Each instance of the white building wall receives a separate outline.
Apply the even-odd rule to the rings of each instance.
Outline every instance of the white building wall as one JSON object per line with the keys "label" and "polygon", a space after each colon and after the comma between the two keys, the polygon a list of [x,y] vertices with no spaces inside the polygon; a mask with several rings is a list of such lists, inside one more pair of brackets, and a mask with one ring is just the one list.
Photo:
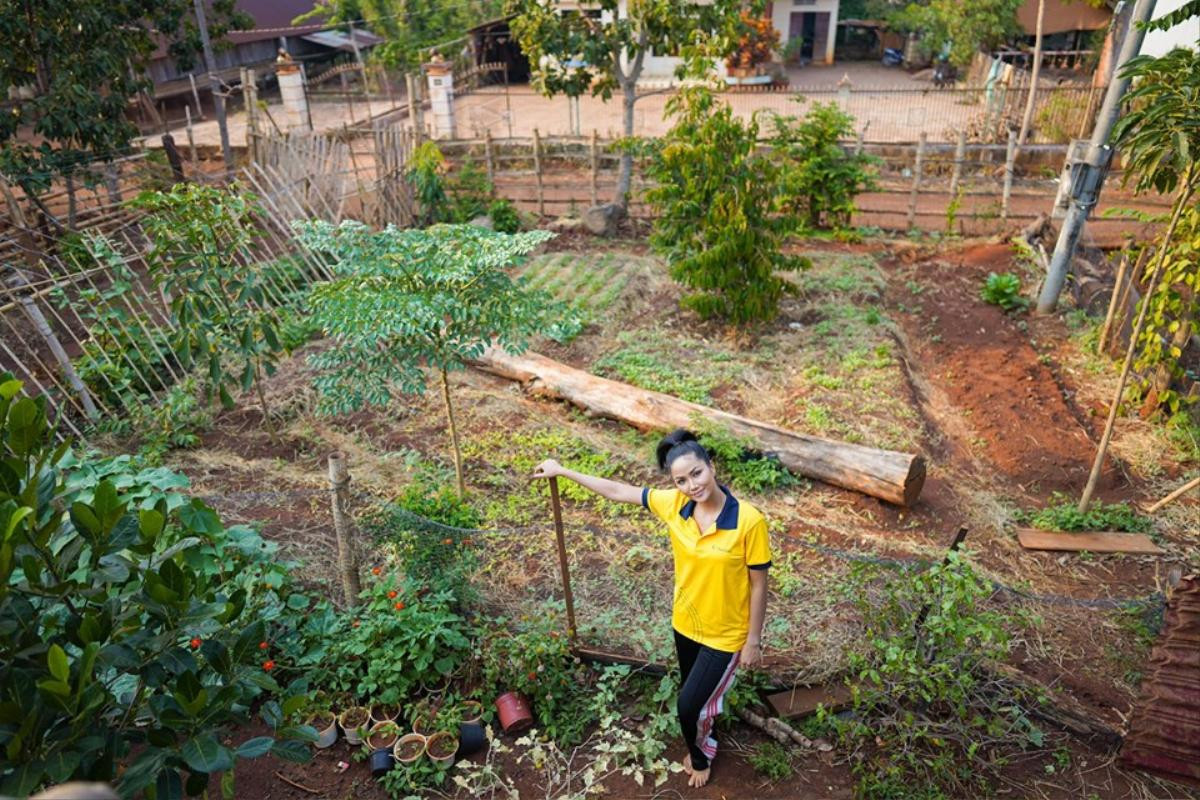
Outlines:
{"label": "white building wall", "polygon": [[813,52],[813,63],[833,64],[839,11],[839,0],[774,0],[771,17],[773,25],[780,35],[781,48],[787,46],[791,29],[792,15],[804,13],[830,13],[829,27],[824,54]]}

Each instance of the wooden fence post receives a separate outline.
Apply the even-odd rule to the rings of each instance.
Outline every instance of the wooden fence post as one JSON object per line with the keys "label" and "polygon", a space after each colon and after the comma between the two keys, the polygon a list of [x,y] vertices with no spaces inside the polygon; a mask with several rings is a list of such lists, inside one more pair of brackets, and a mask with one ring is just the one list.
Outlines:
{"label": "wooden fence post", "polygon": [[593,128],[590,141],[590,202],[593,207],[598,206],[598,175],[599,163],[598,140],[598,131]]}
{"label": "wooden fence post", "polygon": [[1005,163],[1001,215],[1002,220],[1007,221],[1010,211],[1010,202],[1015,164],[1017,132],[1009,128]]}
{"label": "wooden fence post", "polygon": [[420,83],[410,72],[405,74],[410,125],[416,133],[418,144],[422,138],[424,125],[421,113],[418,91]]}
{"label": "wooden fence post", "polygon": [[915,227],[917,206],[922,176],[927,134],[923,131],[919,137],[915,158],[913,181],[910,196],[907,219],[907,226],[910,230]]}
{"label": "wooden fence post", "polygon": [[490,132],[490,128],[485,130],[484,144],[485,148],[485,159],[488,182],[494,186],[494,172],[495,174],[492,136]]}
{"label": "wooden fence post", "polygon": [[541,144],[540,135],[538,129],[534,127],[533,132],[533,154],[537,196],[538,210],[539,216],[545,216],[544,190],[541,162]]}
{"label": "wooden fence post", "polygon": [[552,508],[561,575],[563,583],[565,604],[568,621],[568,639],[574,644],[577,632],[574,612],[573,595],[570,581],[568,561],[566,550],[558,483],[556,477],[549,478]]}
{"label": "wooden fence post", "polygon": [[1104,323],[1096,347],[1096,353],[1103,353],[1120,297],[1129,264],[1128,255],[1123,255],[1120,261]]}
{"label": "wooden fence post", "polygon": [[951,202],[958,197],[959,188],[961,180],[963,164],[964,164],[967,134],[965,130],[958,131],[950,188]]}
{"label": "wooden fence post", "polygon": [[349,501],[348,489],[350,478],[345,457],[341,452],[335,452],[328,457],[328,473],[332,497],[332,510],[337,548],[338,565],[346,607],[353,607],[357,605],[360,588],[358,567],[353,538],[353,521],[348,511]]}
{"label": "wooden fence post", "polygon": [[171,134],[167,133],[162,135],[161,139],[165,153],[171,169],[174,183],[176,184],[185,182],[186,178],[183,169],[182,160]]}
{"label": "wooden fence post", "polygon": [[189,149],[190,160],[194,167],[197,163],[197,154],[194,135],[194,131],[192,117],[190,107],[185,104],[186,129],[186,133]]}

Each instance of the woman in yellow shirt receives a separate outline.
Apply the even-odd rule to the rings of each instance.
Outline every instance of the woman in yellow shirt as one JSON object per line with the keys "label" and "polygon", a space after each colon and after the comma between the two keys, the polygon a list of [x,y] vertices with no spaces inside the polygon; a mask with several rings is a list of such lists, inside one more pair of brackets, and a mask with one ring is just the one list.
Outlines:
{"label": "woman in yellow shirt", "polygon": [[660,469],[669,474],[674,489],[643,488],[567,469],[553,460],[544,461],[535,469],[534,478],[566,477],[612,501],[642,504],[668,526],[674,559],[674,594],[672,621],[682,683],[677,708],[688,755],[682,760],[692,788],[707,784],[717,743],[712,735],[714,723],[738,666],[751,667],[761,659],[761,635],[766,610],[767,570],[771,562],[766,522],[760,512],[718,483],[710,456],[692,433],[678,429],[659,442],[656,456]]}

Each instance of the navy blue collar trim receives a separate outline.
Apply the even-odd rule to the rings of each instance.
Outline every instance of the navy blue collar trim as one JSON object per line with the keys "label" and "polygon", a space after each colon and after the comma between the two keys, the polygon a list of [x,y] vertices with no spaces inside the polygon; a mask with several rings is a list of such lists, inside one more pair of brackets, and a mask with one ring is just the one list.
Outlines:
{"label": "navy blue collar trim", "polygon": [[[737,530],[739,515],[739,502],[728,488],[722,485],[717,485],[726,493],[727,499],[715,523],[716,529],[729,530]],[[679,516],[686,520],[692,517],[696,504],[696,500],[688,500],[680,509]]]}

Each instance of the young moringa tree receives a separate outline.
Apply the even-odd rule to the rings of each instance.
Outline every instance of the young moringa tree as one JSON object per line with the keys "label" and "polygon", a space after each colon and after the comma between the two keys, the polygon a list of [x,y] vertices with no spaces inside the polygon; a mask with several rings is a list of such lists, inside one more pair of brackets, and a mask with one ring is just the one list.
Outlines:
{"label": "young moringa tree", "polygon": [[[638,99],[637,86],[648,53],[676,53],[707,37],[714,45],[709,56],[722,59],[733,47],[743,4],[738,0],[627,0],[600,0],[586,5],[587,13],[576,10],[562,11],[555,0],[508,0],[507,11],[515,16],[510,27],[534,68],[533,84],[548,96],[560,94],[577,97],[587,92],[607,100],[619,89],[623,102],[623,130],[626,138],[634,135],[634,106]],[[622,153],[613,203],[625,211],[632,180],[633,154],[627,150]]]}
{"label": "young moringa tree", "polygon": [[424,230],[387,228],[377,233],[358,221],[345,221],[336,226],[320,220],[295,223],[300,243],[329,263],[335,279],[313,287],[311,302],[313,317],[333,343],[329,349],[309,358],[319,373],[314,382],[320,396],[320,410],[329,414],[346,413],[369,405],[385,407],[396,392],[422,395],[427,385],[426,367],[438,375],[445,407],[459,494],[465,490],[457,429],[447,375],[450,370],[461,369],[493,342],[514,353],[524,352],[534,334],[557,336],[578,325],[570,311],[544,293],[524,289],[506,272],[554,235],[546,230],[508,235],[469,225],[436,225]]}

